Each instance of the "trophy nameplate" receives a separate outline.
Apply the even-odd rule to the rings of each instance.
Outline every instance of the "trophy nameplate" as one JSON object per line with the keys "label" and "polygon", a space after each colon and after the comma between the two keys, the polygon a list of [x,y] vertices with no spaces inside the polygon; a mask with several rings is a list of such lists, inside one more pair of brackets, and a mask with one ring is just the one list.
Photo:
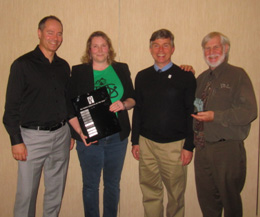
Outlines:
{"label": "trophy nameplate", "polygon": [[86,140],[89,143],[103,138],[118,132],[121,130],[117,116],[114,112],[109,112],[109,106],[111,105],[111,101],[108,93],[106,87],[102,87],[98,89],[86,94],[81,95],[71,100],[73,104],[75,110],[81,127],[84,134],[88,137]]}

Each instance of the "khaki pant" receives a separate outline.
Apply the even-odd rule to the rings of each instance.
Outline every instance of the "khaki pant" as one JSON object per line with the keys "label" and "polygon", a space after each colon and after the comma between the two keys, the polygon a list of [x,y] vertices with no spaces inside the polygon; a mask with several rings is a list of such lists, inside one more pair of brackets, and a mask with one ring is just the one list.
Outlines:
{"label": "khaki pant", "polygon": [[140,137],[139,141],[140,149],[139,172],[140,181],[140,185],[143,195],[143,203],[144,207],[145,217],[163,217],[163,196],[164,192],[163,183],[166,188],[168,197],[168,203],[167,207],[166,212],[167,217],[184,217],[184,194],[186,185],[187,169],[185,166],[182,166],[181,157],[181,151],[183,147],[184,140],[168,143],[157,143],[141,136]]}

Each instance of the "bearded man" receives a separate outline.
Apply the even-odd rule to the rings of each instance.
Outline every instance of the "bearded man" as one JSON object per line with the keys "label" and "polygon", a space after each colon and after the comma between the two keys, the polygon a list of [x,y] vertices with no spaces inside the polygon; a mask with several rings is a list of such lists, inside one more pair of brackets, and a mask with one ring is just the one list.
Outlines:
{"label": "bearded man", "polygon": [[241,198],[240,194],[244,186],[246,174],[246,154],[244,146],[244,141],[248,136],[251,122],[257,117],[257,108],[255,96],[251,81],[245,71],[241,68],[228,64],[228,57],[230,46],[230,41],[226,36],[218,32],[212,32],[205,36],[202,41],[202,46],[205,60],[209,67],[209,69],[203,72],[197,79],[197,86],[195,104],[198,108],[198,113],[193,115],[194,119],[194,142],[196,147],[195,162],[195,175],[198,200],[204,217],[221,217],[224,208],[224,217],[242,217],[243,215]]}

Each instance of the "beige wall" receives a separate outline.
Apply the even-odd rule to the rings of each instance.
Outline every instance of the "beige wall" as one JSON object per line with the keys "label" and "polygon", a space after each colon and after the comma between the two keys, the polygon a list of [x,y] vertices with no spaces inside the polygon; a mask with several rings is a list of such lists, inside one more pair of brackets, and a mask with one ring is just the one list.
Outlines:
{"label": "beige wall", "polygon": [[[176,49],[172,60],[177,64],[192,64],[198,74],[206,68],[202,55],[200,44],[202,37],[209,32],[215,30],[223,32],[231,39],[230,63],[243,67],[248,73],[251,78],[258,98],[259,98],[259,80],[258,71],[260,59],[259,51],[260,47],[258,40],[260,36],[260,16],[259,12],[260,0],[221,0],[217,1],[207,0],[161,0],[159,5],[157,0],[76,0],[72,1],[66,0],[47,0],[43,1],[31,0],[0,0],[0,7],[0,36],[1,40],[0,71],[1,75],[0,86],[0,117],[2,117],[4,109],[6,87],[10,65],[15,58],[33,49],[38,42],[37,35],[37,24],[42,17],[52,14],[58,16],[64,23],[64,42],[58,53],[72,65],[80,63],[80,58],[84,50],[87,37],[95,30],[103,30],[111,37],[114,47],[117,52],[117,60],[128,63],[134,79],[137,72],[142,69],[153,64],[148,48],[148,43],[151,33],[160,28],[168,28],[175,34]],[[7,217],[12,216],[12,210],[15,196],[17,163],[11,157],[9,138],[2,124],[0,124],[0,141],[1,146],[0,169],[0,217]],[[121,184],[121,195],[119,217],[143,217],[142,199],[138,181],[138,163],[131,157],[131,147],[129,143]],[[248,164],[247,180],[242,194],[244,205],[244,217],[256,217],[257,199],[258,143],[258,136],[259,132],[258,119],[253,123],[250,135],[246,141]],[[81,195],[81,174],[75,148],[71,153],[71,158],[67,184],[60,216],[65,217],[78,217],[83,216],[83,209]],[[186,195],[186,217],[202,217],[197,200],[194,182],[193,163],[189,167],[188,181]],[[41,184],[37,206],[37,216],[41,216],[43,187]]]}

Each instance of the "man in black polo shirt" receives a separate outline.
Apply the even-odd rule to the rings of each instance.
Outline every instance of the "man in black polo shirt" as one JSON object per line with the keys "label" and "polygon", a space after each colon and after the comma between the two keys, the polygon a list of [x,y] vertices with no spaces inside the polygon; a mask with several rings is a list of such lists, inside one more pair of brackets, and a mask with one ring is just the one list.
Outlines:
{"label": "man in black polo shirt", "polygon": [[16,59],[12,65],[7,89],[5,110],[3,121],[11,140],[13,157],[19,162],[18,173],[18,182],[16,198],[14,210],[14,217],[20,217],[35,216],[35,206],[42,169],[44,172],[45,191],[44,198],[44,207],[43,216],[48,217],[54,217],[58,216],[63,195],[66,178],[69,159],[70,141],[70,131],[66,121],[68,117],[66,94],[66,88],[68,83],[70,71],[68,63],[55,54],[62,42],[63,27],[61,22],[56,16],[50,16],[42,19],[39,24],[38,29],[39,45],[32,51]]}
{"label": "man in black polo shirt", "polygon": [[196,81],[192,72],[183,72],[180,67],[171,62],[171,57],[175,49],[173,34],[168,30],[162,29],[153,33],[150,40],[150,51],[155,63],[154,65],[141,71],[137,74],[135,82],[136,96],[136,104],[133,115],[132,138],[133,147],[132,152],[135,159],[139,160],[139,164],[140,184],[143,195],[143,201],[145,217],[163,217],[163,182],[166,188],[168,196],[167,217],[184,217],[184,195],[186,184],[186,178],[187,172],[186,167],[192,159],[194,146],[193,141],[192,119],[194,95],[195,95]]}

